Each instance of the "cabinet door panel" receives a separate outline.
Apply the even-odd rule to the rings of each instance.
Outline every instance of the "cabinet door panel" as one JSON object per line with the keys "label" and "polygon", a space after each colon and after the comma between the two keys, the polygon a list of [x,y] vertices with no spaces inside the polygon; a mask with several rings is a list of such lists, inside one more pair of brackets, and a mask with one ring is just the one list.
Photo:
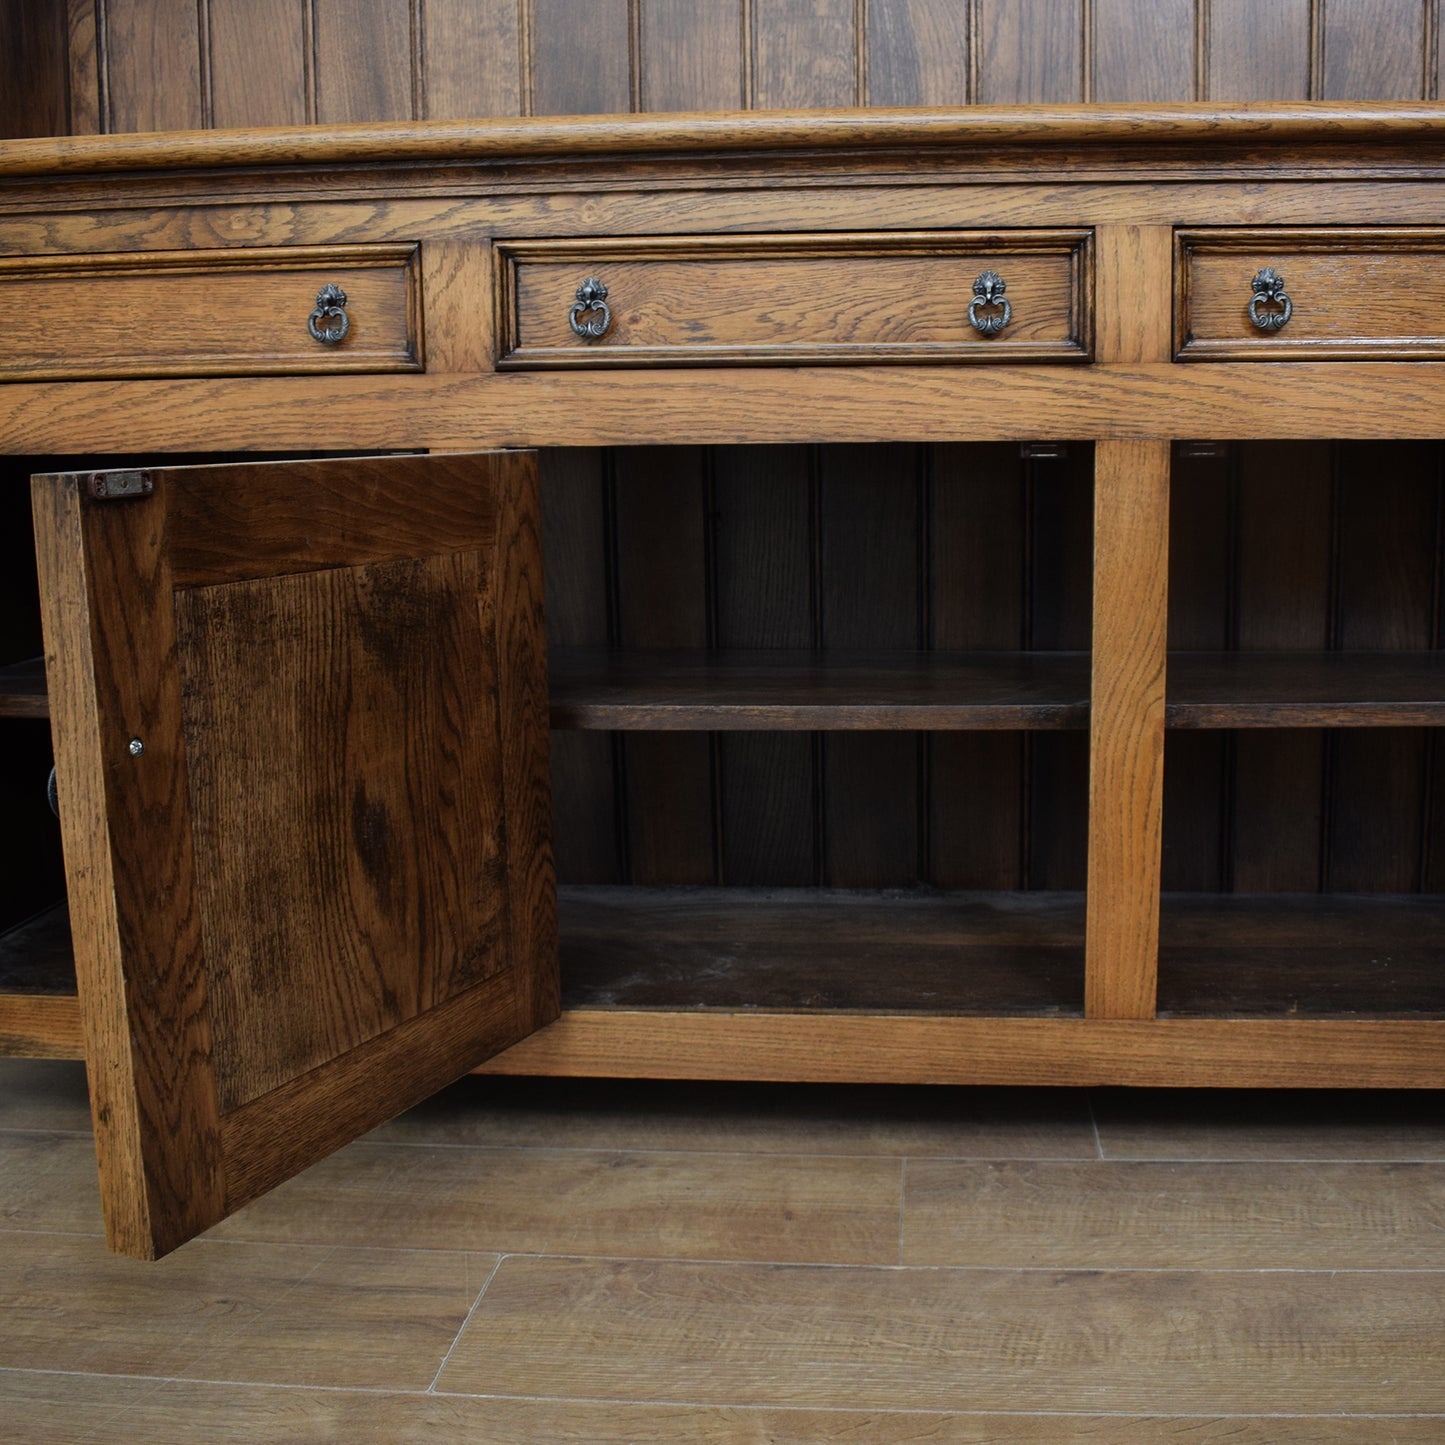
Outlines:
{"label": "cabinet door panel", "polygon": [[108,1232],[113,1249],[146,1257],[162,1254],[299,1169],[534,1030],[558,1011],[535,456],[527,452],[154,469],[122,484],[149,494],[106,498],[90,473],[35,478],[34,495],[73,927]]}

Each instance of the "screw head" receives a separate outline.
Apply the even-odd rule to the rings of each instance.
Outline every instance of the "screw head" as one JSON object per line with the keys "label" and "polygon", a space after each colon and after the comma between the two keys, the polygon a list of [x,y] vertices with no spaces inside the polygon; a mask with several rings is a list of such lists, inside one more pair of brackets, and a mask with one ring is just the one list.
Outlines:
{"label": "screw head", "polygon": [[142,739],[138,737],[134,737],[129,741],[128,748],[129,754],[133,757],[140,757],[145,751],[145,745]]}

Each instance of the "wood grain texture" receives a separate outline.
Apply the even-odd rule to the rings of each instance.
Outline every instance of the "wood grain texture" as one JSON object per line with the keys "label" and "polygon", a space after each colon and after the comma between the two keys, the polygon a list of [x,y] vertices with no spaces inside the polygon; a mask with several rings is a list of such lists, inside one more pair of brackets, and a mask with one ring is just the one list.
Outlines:
{"label": "wood grain texture", "polygon": [[1089,99],[1096,102],[1181,102],[1196,99],[1197,54],[1197,16],[1201,0],[1151,0],[1143,5],[1137,0],[1094,0],[1088,12],[1092,28],[1089,52],[1091,69]]}
{"label": "wood grain texture", "polygon": [[981,1015],[1071,1015],[1080,1013],[1082,997],[1082,901],[1078,894],[883,892],[872,889],[754,889],[732,888],[567,888],[559,895],[565,1006],[573,1009],[714,1009],[897,1012]]}
{"label": "wood grain texture", "polygon": [[523,6],[516,0],[426,0],[421,12],[424,19],[422,73],[425,112],[417,118],[430,120],[459,119],[470,116],[516,116],[525,113],[521,56]]}
{"label": "wood grain texture", "polygon": [[[69,899],[108,1242],[114,1250],[147,1258],[164,1253],[218,1218],[223,1187],[215,1090],[207,1066],[212,1042],[191,841],[170,571],[162,540],[165,496],[89,512],[77,478],[40,477],[32,485],[57,767],[68,779],[59,796],[70,882]],[[142,758],[128,755],[127,739],[140,736],[146,745]]]}
{"label": "wood grain texture", "polygon": [[858,9],[853,0],[751,0],[752,90],[749,105],[763,111],[795,107],[844,107],[862,104],[860,91],[862,38],[858,31]]}
{"label": "wood grain texture", "polygon": [[866,94],[862,102],[870,106],[963,105],[970,99],[970,53],[968,37],[968,7],[949,0],[871,0],[864,10],[866,18]]}
{"label": "wood grain texture", "polygon": [[[354,248],[271,248],[223,253],[168,252],[100,257],[0,259],[0,320],[16,348],[0,366],[0,380],[95,375],[126,377],[410,371],[422,368],[416,247],[361,246]],[[316,342],[306,324],[323,286],[340,284],[346,293],[351,329],[337,346]],[[72,326],[78,290],[87,292],[85,327]]]}
{"label": "wood grain texture", "polygon": [[971,10],[977,30],[972,40],[975,56],[973,99],[982,105],[1041,104],[1086,100],[1084,66],[1084,23],[1086,11],[1082,0],[975,0]]}
{"label": "wood grain texture", "polygon": [[532,115],[621,114],[632,110],[631,27],[627,0],[527,0],[525,73],[530,81],[525,114]]}
{"label": "wood grain texture", "polygon": [[801,1020],[796,1013],[578,1009],[480,1067],[477,1072],[592,1077],[1057,1086],[1218,1087],[1221,1079],[1238,1088],[1338,1088],[1343,1081],[1342,1060],[1348,1059],[1351,1088],[1444,1088],[1439,1021],[1259,1018],[1130,1020],[813,1015]]}
{"label": "wood grain texture", "polygon": [[102,92],[107,102],[105,130],[116,132],[195,130],[207,123],[198,6],[191,0],[104,0],[98,11],[103,35],[104,66]]}
{"label": "wood grain texture", "polygon": [[1321,99],[1403,99],[1426,95],[1430,67],[1425,56],[1427,19],[1432,7],[1409,0],[1330,0],[1322,7],[1318,93]]}
{"label": "wood grain texture", "polygon": [[33,994],[12,993],[0,991],[0,1056],[83,1060],[86,1056],[86,1042],[77,996],[51,993]]}
{"label": "wood grain texture", "polygon": [[1160,868],[1167,594],[1168,444],[1099,442],[1096,446],[1093,683],[1090,768],[1089,842],[1088,1011],[1091,1017],[1150,1017],[1154,1002]]}
{"label": "wood grain texture", "polygon": [[309,0],[314,16],[314,63],[315,119],[324,126],[367,121],[409,121],[415,119],[416,54],[411,0]]}
{"label": "wood grain texture", "polygon": [[717,0],[703,7],[688,0],[641,0],[637,7],[638,48],[635,61],[639,110],[646,112],[690,110],[738,110],[747,104],[747,66],[744,47],[748,41],[746,0]]}
{"label": "wood grain texture", "polygon": [[66,9],[67,26],[68,92],[68,125],[63,129],[71,134],[97,134],[106,129],[106,114],[102,99],[102,81],[99,62],[99,43],[98,0],[67,0]]}
{"label": "wood grain texture", "polygon": [[1253,0],[1202,0],[1206,7],[1205,93],[1199,98],[1215,102],[1303,100],[1313,94],[1311,0],[1273,0],[1262,7]]}
{"label": "wood grain texture", "polygon": [[[498,244],[500,366],[718,365],[731,362],[1085,360],[1091,355],[1090,234],[1041,232],[991,236],[951,233],[881,234],[511,242]],[[984,336],[963,316],[975,278],[990,269],[1002,275],[1008,286],[1010,321],[997,335]],[[612,317],[605,337],[580,341],[569,320],[581,277],[604,279]]]}
{"label": "wood grain texture", "polygon": [[[1420,229],[1363,227],[1347,231],[1177,232],[1176,359],[1317,358],[1428,358],[1445,354],[1445,293],[1439,281],[1445,234]],[[1268,267],[1282,275],[1293,309],[1289,322],[1275,332],[1262,331],[1250,320],[1251,278]]]}
{"label": "wood grain texture", "polygon": [[68,17],[64,6],[36,0],[8,0],[0,14],[6,42],[0,54],[0,138],[64,134],[70,129],[67,90]]}
{"label": "wood grain texture", "polygon": [[251,125],[304,125],[313,117],[314,87],[310,82],[311,58],[307,52],[306,0],[206,0],[211,107],[208,123],[221,128]]}
{"label": "wood grain texture", "polygon": [[[441,1374],[440,1389],[545,1395],[563,1368],[579,1395],[625,1399],[641,1380],[665,1398],[863,1408],[907,1395],[915,1409],[1071,1410],[1083,1391],[1102,1391],[1114,1409],[1128,1410],[1165,1396],[1181,1411],[1318,1410],[1325,1400],[1347,1409],[1438,1411],[1442,1396],[1435,1365],[1442,1329],[1437,1281],[1431,1275],[1301,1275],[1284,1294],[1274,1276],[1178,1272],[1163,1282],[1115,1272],[906,1271],[632,1262],[622,1264],[518,1259],[504,1261]],[[701,1312],[715,1323],[706,1332],[681,1328]],[[1214,1333],[1190,1327],[1200,1317],[1216,1321]],[[616,1354],[623,1339],[632,1346],[625,1366]],[[1127,1351],[1099,1343],[1127,1338]],[[720,1357],[717,1337],[733,1343]]]}
{"label": "wood grain texture", "polygon": [[47,717],[49,713],[43,657],[0,667],[0,716],[13,717]]}

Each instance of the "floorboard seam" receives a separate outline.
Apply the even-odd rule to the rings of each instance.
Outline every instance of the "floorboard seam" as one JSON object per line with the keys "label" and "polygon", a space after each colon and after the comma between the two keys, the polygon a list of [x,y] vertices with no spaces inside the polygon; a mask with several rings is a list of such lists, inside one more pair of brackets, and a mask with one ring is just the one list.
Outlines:
{"label": "floorboard seam", "polygon": [[508,1255],[499,1254],[462,1322],[438,1367],[426,1392],[431,1395],[437,1393],[437,1386],[455,1351],[465,1330],[479,1307],[491,1283]]}

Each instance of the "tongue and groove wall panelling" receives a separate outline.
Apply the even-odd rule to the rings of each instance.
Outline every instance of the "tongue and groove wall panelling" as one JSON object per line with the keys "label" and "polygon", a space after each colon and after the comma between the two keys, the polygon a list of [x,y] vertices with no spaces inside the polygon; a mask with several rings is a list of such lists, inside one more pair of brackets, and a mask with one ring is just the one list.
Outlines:
{"label": "tongue and groove wall panelling", "polygon": [[[1336,443],[1334,502],[1336,511],[1331,608],[1331,644],[1345,650],[1422,650],[1438,645],[1434,616],[1440,580],[1437,535],[1441,503],[1439,449],[1434,443],[1393,442],[1376,445]],[[1330,736],[1326,756],[1327,856],[1324,882],[1329,891],[1411,892],[1420,888],[1426,847],[1425,820],[1435,729],[1342,729]]]}
{"label": "tongue and groove wall panelling", "polygon": [[1086,99],[1086,40],[1084,23],[1087,11],[1083,0],[973,0],[972,12],[975,34],[972,45],[974,69],[973,99],[979,104],[1068,103]]}
{"label": "tongue and groove wall panelling", "polygon": [[[303,125],[317,120],[316,57],[313,17],[298,0],[208,0],[208,73],[210,77],[210,123],[220,128],[253,125]],[[334,69],[328,68],[327,79],[334,78]]]}
{"label": "tongue and groove wall panelling", "polygon": [[201,11],[194,0],[104,0],[101,12],[103,22],[102,55],[106,78],[101,90],[106,104],[106,131],[127,132],[202,128],[207,122],[206,94],[210,77],[203,73]]}
{"label": "tongue and groove wall panelling", "polygon": [[45,136],[67,131],[67,19],[64,9],[47,0],[0,0],[0,119],[0,137]]}

